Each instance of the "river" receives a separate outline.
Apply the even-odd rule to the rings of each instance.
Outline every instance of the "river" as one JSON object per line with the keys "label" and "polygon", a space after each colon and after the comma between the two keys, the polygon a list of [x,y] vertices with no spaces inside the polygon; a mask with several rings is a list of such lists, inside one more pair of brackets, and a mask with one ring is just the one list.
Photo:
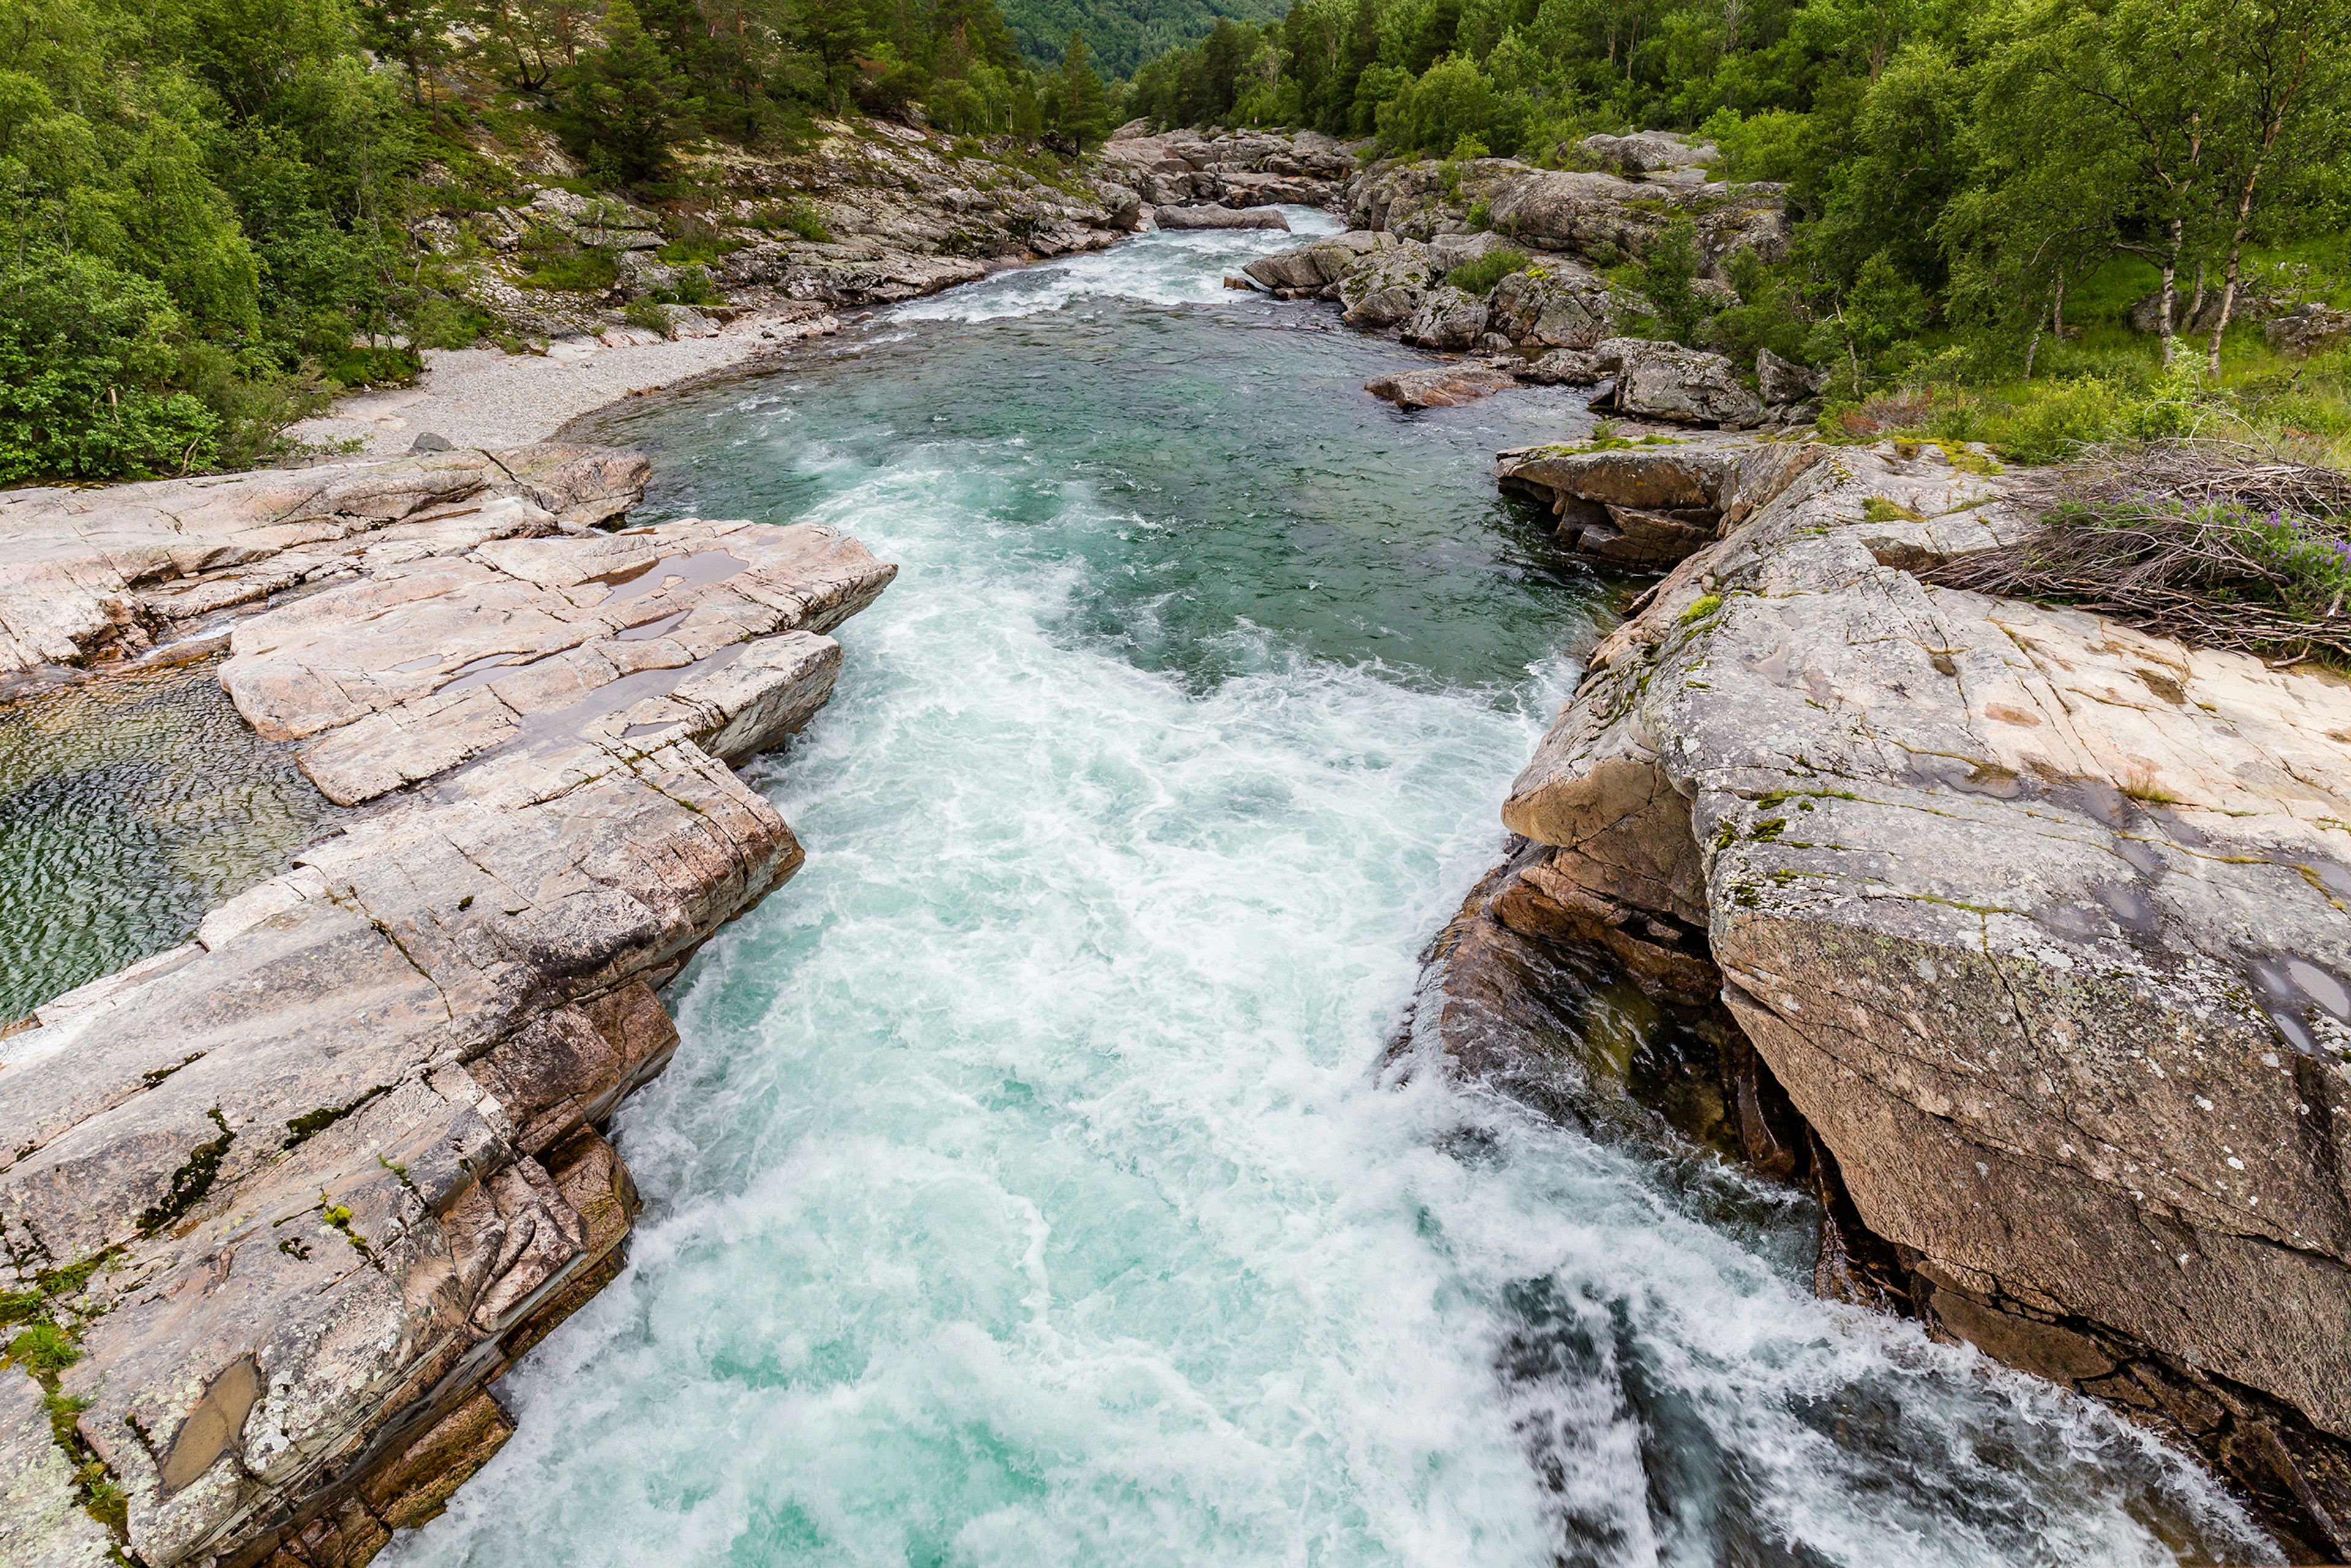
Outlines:
{"label": "river", "polygon": [[[808,844],[799,877],[712,943],[669,995],[684,1039],[674,1067],[620,1113],[616,1135],[647,1201],[627,1271],[505,1381],[518,1432],[440,1519],[393,1546],[401,1568],[505,1564],[2118,1564],[2267,1555],[2239,1511],[2201,1473],[2097,1407],[1810,1292],[1811,1205],[1667,1138],[1596,1139],[1435,1074],[1384,1087],[1374,1066],[1414,988],[1419,950],[1501,849],[1497,808],[1616,600],[1493,493],[1492,451],[1586,427],[1570,393],[1536,391],[1406,418],[1359,391],[1410,351],[1340,329],[1332,308],[1233,294],[1220,278],[1286,235],[1155,235],[900,308],[770,376],[634,405],[606,432],[655,450],[654,515],[831,522],[904,567],[881,604],[848,625],[839,691],[810,731],[752,774]],[[1639,1028],[1596,1002],[1591,1028]]]}

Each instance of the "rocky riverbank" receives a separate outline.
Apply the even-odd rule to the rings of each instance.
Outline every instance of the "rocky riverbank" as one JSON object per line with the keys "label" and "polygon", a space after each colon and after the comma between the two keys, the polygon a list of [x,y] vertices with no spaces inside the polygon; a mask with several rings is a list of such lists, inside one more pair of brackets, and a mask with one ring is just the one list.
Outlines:
{"label": "rocky riverbank", "polygon": [[[928,295],[1013,267],[1105,247],[1131,233],[1155,228],[1288,227],[1275,204],[1332,204],[1357,166],[1348,149],[1315,133],[1207,136],[1125,127],[1093,157],[1049,178],[1015,158],[972,152],[968,141],[879,120],[830,125],[807,152],[785,158],[698,154],[688,162],[723,201],[684,217],[612,196],[585,197],[556,181],[568,167],[550,149],[511,176],[516,200],[477,211],[455,204],[414,225],[415,239],[515,340],[422,352],[425,369],[414,385],[366,391],[288,430],[291,440],[328,454],[392,455],[454,436],[489,448],[549,441],[571,420],[623,398],[780,358],[807,341],[838,333],[844,314]],[[556,287],[545,258],[559,249],[610,267],[610,280],[591,287]]]}
{"label": "rocky riverbank", "polygon": [[787,824],[728,769],[800,728],[829,695],[841,651],[827,633],[881,593],[896,570],[828,528],[684,520],[614,531],[646,476],[635,455],[578,447],[478,452],[99,492],[22,492],[0,508],[14,565],[0,581],[0,643],[21,686],[103,676],[110,664],[227,640],[222,683],[260,735],[299,742],[301,768],[332,799],[368,807],[274,877],[211,913],[190,942],[51,1001],[0,1038],[0,1116],[14,1132],[0,1163],[0,1296],[16,1341],[0,1383],[0,1557],[26,1568],[103,1563],[125,1548],[145,1563],[355,1564],[435,1511],[510,1430],[486,1386],[616,1273],[636,1200],[625,1167],[599,1130],[621,1098],[664,1067],[677,1037],[655,994],[713,932],[789,879],[803,857]]}
{"label": "rocky riverbank", "polygon": [[1372,382],[1366,390],[1408,409],[1464,402],[1519,384],[1606,385],[1594,409],[1676,423],[1738,428],[1802,423],[1816,415],[1819,377],[1765,350],[1753,367],[1737,366],[1722,355],[1629,335],[1653,314],[1652,303],[1604,274],[1635,256],[1677,221],[1691,224],[1699,271],[1697,287],[1719,305],[1738,302],[1727,267],[1740,252],[1771,262],[1784,256],[1788,231],[1782,185],[1710,180],[1717,149],[1677,135],[1652,133],[1625,138],[1593,136],[1573,150],[1596,169],[1548,172],[1511,159],[1374,162],[1349,180],[1340,204],[1351,225],[1348,232],[1248,264],[1248,280],[1280,298],[1334,300],[1352,328],[1394,334],[1411,346],[1468,357]]}
{"label": "rocky riverbank", "polygon": [[1823,1197],[1822,1291],[1917,1314],[1935,1332],[2107,1401],[2202,1453],[2243,1490],[2298,1560],[2335,1561],[2351,1552],[2351,1192],[2345,1180],[2351,1097],[2351,685],[2331,672],[2186,647],[2088,615],[1929,586],[1917,572],[2011,537],[2024,523],[1980,453],[1931,446],[1859,448],[1712,437],[1669,447],[1504,453],[1496,471],[1505,487],[1549,504],[1570,544],[1607,562],[1672,569],[1603,645],[1502,810],[1515,848],[1437,944],[1404,1055],[1527,1087],[1552,1073],[1540,1021],[1563,954],[1602,948],[1667,1007],[1721,1008],[1710,1134],[1772,1176],[1809,1182]]}

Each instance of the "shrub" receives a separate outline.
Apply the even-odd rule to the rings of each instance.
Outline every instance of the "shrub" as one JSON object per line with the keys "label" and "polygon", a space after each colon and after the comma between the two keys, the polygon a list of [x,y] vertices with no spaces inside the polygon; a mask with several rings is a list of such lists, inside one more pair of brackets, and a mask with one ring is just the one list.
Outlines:
{"label": "shrub", "polygon": [[119,270],[86,254],[69,255],[43,247],[0,269],[0,484],[51,475],[84,479],[145,477],[211,467],[217,456],[221,419],[198,398],[171,384],[182,359],[172,340],[183,324],[160,283]]}
{"label": "shrub", "polygon": [[2098,378],[2085,378],[2070,382],[2036,383],[2022,401],[1990,420],[1986,439],[2013,464],[2047,465],[2076,455],[2084,447],[2109,440],[2122,432],[2129,408],[2123,394],[2110,383]]}
{"label": "shrub", "polygon": [[671,333],[672,324],[666,307],[653,298],[646,297],[629,303],[623,312],[623,319],[628,325],[660,333],[665,338]]}
{"label": "shrub", "polygon": [[534,267],[521,281],[521,287],[538,289],[597,292],[611,287],[618,277],[617,260],[607,251],[582,246],[551,225],[540,225],[529,231],[521,244],[520,253]]}
{"label": "shrub", "polygon": [[1502,278],[1527,267],[1529,260],[1527,254],[1518,249],[1505,247],[1492,250],[1457,267],[1447,274],[1447,283],[1471,295],[1482,296],[1490,292]]}
{"label": "shrub", "polygon": [[768,232],[789,232],[810,243],[828,244],[833,239],[820,216],[805,198],[795,197],[790,201],[771,205],[755,214],[750,221],[754,225]]}

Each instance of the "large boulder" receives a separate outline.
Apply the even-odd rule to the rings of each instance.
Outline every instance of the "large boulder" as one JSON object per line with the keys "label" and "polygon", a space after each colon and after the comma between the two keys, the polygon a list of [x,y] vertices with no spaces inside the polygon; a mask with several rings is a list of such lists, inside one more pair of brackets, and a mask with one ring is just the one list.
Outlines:
{"label": "large boulder", "polygon": [[1702,928],[1731,1014],[1835,1164],[1865,1228],[1890,1243],[1910,1301],[1933,1331],[2117,1405],[2212,1458],[2278,1524],[2304,1562],[2351,1555],[2351,1364],[2340,1343],[2351,1306],[2351,691],[2335,677],[2152,638],[2094,616],[1928,586],[1911,568],[2011,538],[2022,524],[1992,480],[1953,467],[1941,452],[1767,444],[1741,450],[1713,490],[1728,532],[1687,559],[1607,641],[1502,810],[1506,824],[1549,847],[1546,876],[1631,928]]}
{"label": "large boulder", "polygon": [[1460,405],[1516,386],[1518,379],[1511,371],[1484,362],[1437,366],[1376,378],[1365,383],[1365,391],[1405,410]]}
{"label": "large boulder", "polygon": [[1759,391],[1765,402],[1773,405],[1800,403],[1818,393],[1826,382],[1826,374],[1782,357],[1766,347],[1758,350],[1756,371]]}
{"label": "large boulder", "polygon": [[2264,335],[2271,347],[2282,352],[2306,353],[2333,348],[2351,340],[2351,312],[2315,304],[2303,304],[2264,324]]}
{"label": "large boulder", "polygon": [[1619,173],[1631,176],[1687,169],[1703,169],[1721,160],[1719,150],[1711,142],[1698,142],[1672,132],[1648,131],[1620,137],[1599,134],[1588,136],[1575,145],[1585,154]]}
{"label": "large boulder", "polygon": [[1529,172],[1499,183],[1488,200],[1488,219],[1495,230],[1520,244],[1545,249],[1618,256],[1637,255],[1648,240],[1670,223],[1656,191],[1608,174],[1574,172]]}
{"label": "large boulder", "polygon": [[1615,384],[1591,405],[1596,410],[1687,423],[1745,427],[1760,423],[1764,409],[1760,398],[1738,381],[1735,369],[1725,356],[1667,342],[1622,338],[1605,340],[1593,350],[1594,360],[1603,369],[1614,368]]}
{"label": "large boulder", "polygon": [[1402,331],[1403,340],[1416,346],[1440,350],[1464,350],[1475,344],[1485,332],[1490,310],[1484,298],[1447,284],[1426,293]]}
{"label": "large boulder", "polygon": [[1351,272],[1336,286],[1346,307],[1343,319],[1350,326],[1376,330],[1400,325],[1412,318],[1436,277],[1423,245],[1403,240],[1391,248],[1378,252],[1368,264]]}
{"label": "large boulder", "polygon": [[1342,234],[1252,260],[1242,270],[1260,286],[1284,295],[1315,294],[1329,290],[1384,252],[1394,249],[1400,242],[1386,233],[1352,229]]}
{"label": "large boulder", "polygon": [[1590,349],[1608,335],[1612,321],[1612,292],[1604,280],[1576,263],[1549,256],[1533,266],[1501,278],[1492,297],[1491,324],[1519,345],[1544,348]]}

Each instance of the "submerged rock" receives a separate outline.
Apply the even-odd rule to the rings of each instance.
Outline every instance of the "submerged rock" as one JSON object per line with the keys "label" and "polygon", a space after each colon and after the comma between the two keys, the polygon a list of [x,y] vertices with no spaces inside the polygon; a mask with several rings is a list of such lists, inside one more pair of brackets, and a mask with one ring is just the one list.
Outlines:
{"label": "submerged rock", "polygon": [[1515,386],[1518,379],[1509,371],[1490,364],[1470,362],[1438,366],[1377,378],[1365,383],[1366,391],[1405,410],[1456,405],[1472,402]]}
{"label": "submerged rock", "polygon": [[1504,823],[1546,849],[1520,879],[1616,952],[1609,933],[1666,949],[1645,972],[1669,986],[1674,934],[1701,928],[1730,1013],[1841,1172],[1856,1227],[1890,1243],[1911,1303],[1936,1331],[2114,1403],[2198,1448],[2247,1490],[2294,1550],[2315,1559],[2351,1551],[2351,1372],[2334,1326],[2351,1320],[2351,1197],[2343,1144],[2351,1098],[2351,689],[2335,677],[2153,639],[2096,617],[1926,586],[1909,570],[2009,538],[2019,527],[1995,481],[1953,467],[1938,450],[1790,444],[1506,458],[1510,481],[1606,511],[1703,498],[1725,532],[1690,553],[1605,643],[1503,808]]}

